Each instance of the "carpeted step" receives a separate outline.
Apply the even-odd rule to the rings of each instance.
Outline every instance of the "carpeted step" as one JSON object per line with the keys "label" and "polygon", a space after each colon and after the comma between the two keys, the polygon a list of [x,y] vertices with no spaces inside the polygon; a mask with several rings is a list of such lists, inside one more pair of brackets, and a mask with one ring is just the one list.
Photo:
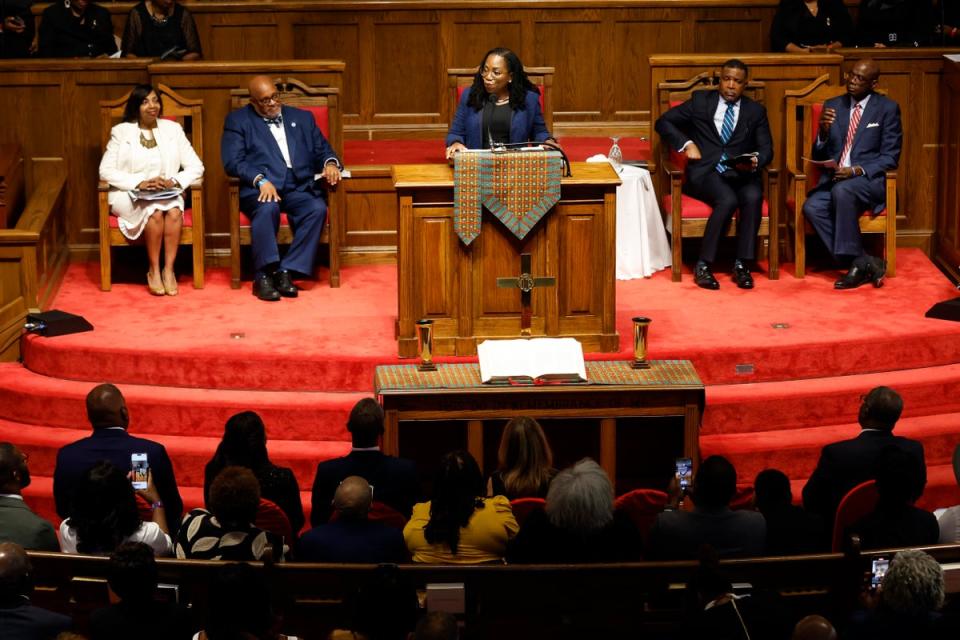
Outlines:
{"label": "carpeted step", "polygon": [[904,398],[904,417],[918,416],[960,411],[960,364],[866,374],[788,381],[707,386],[706,405],[701,430],[702,435],[727,434],[797,429],[802,427],[856,422],[860,403],[860,396],[875,387],[883,385],[893,388]]}
{"label": "carpeted step", "polygon": [[[125,384],[121,386],[130,414],[132,428],[141,432],[214,437],[222,437],[225,422],[231,416],[245,410],[256,411],[264,420],[269,438],[292,440],[324,440],[345,441],[350,439],[345,427],[350,410],[359,399],[370,394],[297,391],[239,391]],[[94,385],[90,383],[52,378],[28,371],[16,363],[0,363],[0,418],[17,422],[75,429],[86,432],[90,429],[86,415],[85,397]]]}

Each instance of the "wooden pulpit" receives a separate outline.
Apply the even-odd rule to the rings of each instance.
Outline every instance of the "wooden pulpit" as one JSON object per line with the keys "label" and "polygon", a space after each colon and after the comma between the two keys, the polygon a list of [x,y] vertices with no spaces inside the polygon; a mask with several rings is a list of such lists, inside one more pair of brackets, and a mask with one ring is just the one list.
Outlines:
{"label": "wooden pulpit", "polygon": [[[454,231],[454,174],[448,165],[395,165],[391,171],[399,202],[398,255],[398,344],[400,357],[416,357],[418,350],[415,322],[420,319],[433,319],[433,352],[437,355],[475,355],[477,342],[490,338],[520,338],[524,315],[528,316],[529,336],[576,337],[587,351],[617,352],[620,342],[615,326],[615,246],[617,174],[608,163],[572,163],[572,177],[562,178],[560,200],[521,240],[504,227],[503,223],[484,209],[480,234],[467,246]],[[518,286],[503,286],[514,281]]]}

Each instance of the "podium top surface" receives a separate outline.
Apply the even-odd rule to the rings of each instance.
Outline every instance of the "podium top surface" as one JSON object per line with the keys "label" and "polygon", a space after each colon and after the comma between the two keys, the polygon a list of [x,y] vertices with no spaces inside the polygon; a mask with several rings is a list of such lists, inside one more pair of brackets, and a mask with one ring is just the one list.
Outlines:
{"label": "podium top surface", "polygon": [[[447,164],[428,164],[393,165],[391,172],[395,188],[440,187],[452,187],[454,183],[453,178],[453,168]],[[608,162],[597,163],[573,162],[571,166],[572,177],[562,178],[561,185],[619,185],[621,182],[616,172]]]}

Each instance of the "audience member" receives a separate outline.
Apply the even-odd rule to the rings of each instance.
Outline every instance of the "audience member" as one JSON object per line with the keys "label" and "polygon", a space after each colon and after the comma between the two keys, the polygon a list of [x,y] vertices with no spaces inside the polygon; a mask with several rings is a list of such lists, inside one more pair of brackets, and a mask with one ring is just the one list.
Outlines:
{"label": "audience member", "polygon": [[251,470],[259,481],[261,497],[276,503],[288,518],[295,536],[304,526],[304,517],[299,487],[296,477],[290,468],[275,466],[268,457],[266,429],[259,415],[251,411],[245,411],[229,418],[225,425],[223,437],[213,457],[205,467],[204,482],[204,500],[209,503],[209,492],[213,479],[227,466],[241,466]]}
{"label": "audience member", "polygon": [[8,442],[0,442],[0,542],[14,542],[27,549],[45,551],[60,551],[60,546],[51,523],[36,515],[25,502],[21,494],[23,489],[30,485],[31,479],[27,461],[27,455],[14,445]]}
{"label": "audience member", "polygon": [[381,565],[348,601],[351,611],[350,629],[335,629],[329,636],[330,640],[408,640],[410,632],[414,630],[418,606],[416,590],[404,574],[400,574],[393,565]]}
{"label": "audience member", "polygon": [[404,529],[404,538],[415,562],[465,564],[502,561],[505,554],[507,542],[516,535],[519,527],[513,515],[509,501],[505,496],[483,497],[483,479],[475,459],[467,451],[456,451],[444,455],[434,479],[432,501],[414,505],[412,517]]}
{"label": "audience member", "polygon": [[35,50],[34,38],[36,33],[35,19],[31,10],[32,0],[5,0],[0,11],[0,59],[25,58],[33,54]]}
{"label": "audience member", "polygon": [[929,545],[938,543],[939,529],[936,518],[932,513],[915,507],[914,503],[923,493],[923,470],[915,457],[898,448],[892,446],[882,452],[878,461],[876,484],[878,495],[878,503],[874,511],[852,525],[847,532],[859,535],[861,548],[865,550]]}
{"label": "audience member", "polygon": [[148,471],[146,489],[136,491],[151,506],[153,521],[143,522],[140,516],[134,490],[126,474],[109,462],[103,461],[95,465],[79,480],[70,517],[61,523],[60,532],[62,550],[67,553],[110,554],[123,542],[142,542],[148,545],[157,556],[172,556],[172,542],[169,535],[165,510]]}
{"label": "audience member", "polygon": [[119,598],[120,602],[94,611],[90,617],[91,640],[126,640],[133,637],[139,640],[191,640],[195,628],[189,610],[178,603],[161,601],[156,598],[158,571],[153,552],[147,545],[139,542],[122,543],[111,555],[108,573],[108,581],[111,591]]}
{"label": "audience member", "polygon": [[141,0],[129,13],[127,19],[120,48],[123,55],[127,57],[154,57],[163,60],[181,60],[188,61],[202,59],[202,49],[195,22],[191,13],[175,0]]}
{"label": "audience member", "polygon": [[876,478],[878,460],[884,448],[893,445],[914,456],[923,468],[922,487],[926,485],[926,470],[922,443],[892,434],[902,412],[904,402],[897,392],[887,387],[881,386],[873,389],[863,397],[858,416],[861,432],[856,438],[827,445],[823,448],[817,465],[803,490],[803,504],[808,511],[822,516],[828,530],[832,530],[836,510],[842,498],[855,486],[865,481]]}
{"label": "audience member", "polygon": [[788,477],[779,470],[767,469],[758,474],[754,484],[756,505],[766,523],[766,553],[773,555],[785,555],[811,553],[829,550],[829,543],[826,529],[820,516],[808,513],[800,507],[792,503],[792,491]]}
{"label": "audience member", "polygon": [[932,31],[933,15],[931,0],[861,0],[859,7],[857,28],[859,45],[866,47],[915,47],[927,45]]}
{"label": "audience member", "polygon": [[[953,543],[960,542],[960,505],[947,508],[938,518],[939,533],[939,543]],[[958,485],[960,485],[960,445],[958,445],[953,452],[952,462],[954,475]]]}
{"label": "audience member", "polygon": [[[163,118],[163,103],[160,94],[150,84],[137,84],[129,94],[121,122],[111,128],[111,136],[99,166],[100,179],[111,186],[107,196],[111,214],[116,217],[119,230],[127,240],[135,240],[143,235],[148,258],[147,286],[150,293],[158,296],[179,294],[174,265],[183,226],[184,200],[182,190],[198,180],[204,174],[204,166],[178,122]],[[176,190],[162,198],[157,192]],[[163,270],[160,264],[161,247],[163,247]]]}
{"label": "audience member", "polygon": [[825,618],[819,615],[810,615],[801,619],[794,628],[791,638],[791,640],[837,640],[837,632],[831,623]]}
{"label": "audience member", "polygon": [[114,37],[112,19],[107,9],[89,0],[65,0],[61,2],[52,2],[43,10],[39,30],[39,56],[49,58],[95,58],[109,56],[119,51]]}
{"label": "audience member", "polygon": [[639,560],[642,545],[640,536],[628,517],[614,513],[614,488],[605,472],[595,461],[586,458],[558,474],[551,484],[547,495],[545,509],[533,511],[526,519],[520,532],[509,544],[507,558],[510,563],[572,563],[611,562]]}
{"label": "audience member", "polygon": [[352,450],[347,456],[319,463],[312,490],[311,525],[317,526],[328,521],[332,512],[331,504],[337,487],[344,478],[355,475],[365,478],[374,488],[375,500],[396,510],[406,518],[410,516],[413,505],[421,497],[413,461],[386,455],[380,450],[379,442],[384,430],[382,409],[374,398],[363,398],[355,404],[349,416],[347,427],[352,439]]}
{"label": "audience member", "polygon": [[207,610],[204,629],[194,638],[201,640],[297,640],[294,636],[280,635],[278,627],[281,620],[275,611],[273,599],[265,579],[251,565],[244,563],[230,563],[224,565],[215,575],[209,585]]}
{"label": "audience member", "polygon": [[74,489],[83,475],[98,461],[107,460],[119,469],[130,469],[132,453],[146,453],[152,478],[158,491],[161,503],[165,508],[168,523],[175,528],[179,521],[183,506],[177,486],[172,465],[163,444],[132,436],[128,433],[129,415],[123,396],[118,388],[111,384],[100,384],[87,395],[86,406],[88,418],[93,428],[92,435],[62,447],[57,455],[53,481],[53,491],[58,515],[62,518],[70,517]]}
{"label": "audience member", "polygon": [[729,505],[736,492],[737,473],[734,467],[726,458],[717,455],[709,457],[702,462],[694,478],[692,497],[695,505],[692,512],[676,509],[680,497],[677,481],[671,483],[671,502],[667,509],[656,518],[650,534],[651,557],[665,559],[696,558],[705,545],[712,547],[721,557],[746,556],[760,556],[765,551],[766,529],[764,518],[760,513],[744,510],[732,511]]}
{"label": "audience member", "polygon": [[521,416],[513,418],[507,423],[501,438],[498,454],[498,469],[491,474],[487,484],[487,496],[502,495],[512,500],[523,497],[545,497],[551,481],[556,472],[553,466],[552,452],[542,428],[536,420],[530,417]]}
{"label": "audience member", "polygon": [[369,520],[368,515],[374,492],[366,480],[358,476],[351,476],[344,479],[337,489],[333,501],[336,514],[335,520],[313,528],[300,539],[297,555],[297,560],[315,562],[374,563],[399,563],[407,561],[409,557],[401,530],[395,527]]}
{"label": "audience member", "polygon": [[455,617],[447,612],[439,611],[434,611],[423,615],[417,623],[412,640],[457,640],[459,635],[457,622]]}
{"label": "audience member", "polygon": [[256,517],[260,500],[259,484],[252,471],[244,467],[226,467],[216,477],[210,486],[208,503],[209,511],[201,508],[193,509],[184,518],[176,543],[176,557],[183,559],[218,559],[234,561],[259,560],[271,553],[274,560],[282,560],[285,554],[285,547],[280,536],[257,528],[253,523]]}
{"label": "audience member", "polygon": [[854,41],[854,31],[852,18],[842,0],[782,0],[774,17],[771,32],[771,45],[774,52],[783,51],[797,53],[828,52],[845,45],[852,45]]}
{"label": "audience member", "polygon": [[934,0],[934,11],[935,37],[931,44],[954,47],[960,42],[960,3],[956,0]]}
{"label": "audience member", "polygon": [[58,633],[71,629],[72,620],[67,616],[40,608],[32,605],[30,599],[33,588],[30,575],[32,570],[29,558],[21,546],[10,542],[1,542],[0,547],[0,629],[4,640],[52,640]]}

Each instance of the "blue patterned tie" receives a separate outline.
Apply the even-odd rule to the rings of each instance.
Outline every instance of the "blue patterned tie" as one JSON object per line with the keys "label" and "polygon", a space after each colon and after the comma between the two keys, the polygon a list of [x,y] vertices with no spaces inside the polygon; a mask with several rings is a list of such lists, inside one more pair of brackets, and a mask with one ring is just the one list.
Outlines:
{"label": "blue patterned tie", "polygon": [[[727,102],[721,129],[720,137],[725,146],[730,139],[734,129],[734,110],[735,102]],[[729,169],[723,162],[729,158],[728,154],[724,151],[719,162],[716,166],[716,171],[722,174]]]}

